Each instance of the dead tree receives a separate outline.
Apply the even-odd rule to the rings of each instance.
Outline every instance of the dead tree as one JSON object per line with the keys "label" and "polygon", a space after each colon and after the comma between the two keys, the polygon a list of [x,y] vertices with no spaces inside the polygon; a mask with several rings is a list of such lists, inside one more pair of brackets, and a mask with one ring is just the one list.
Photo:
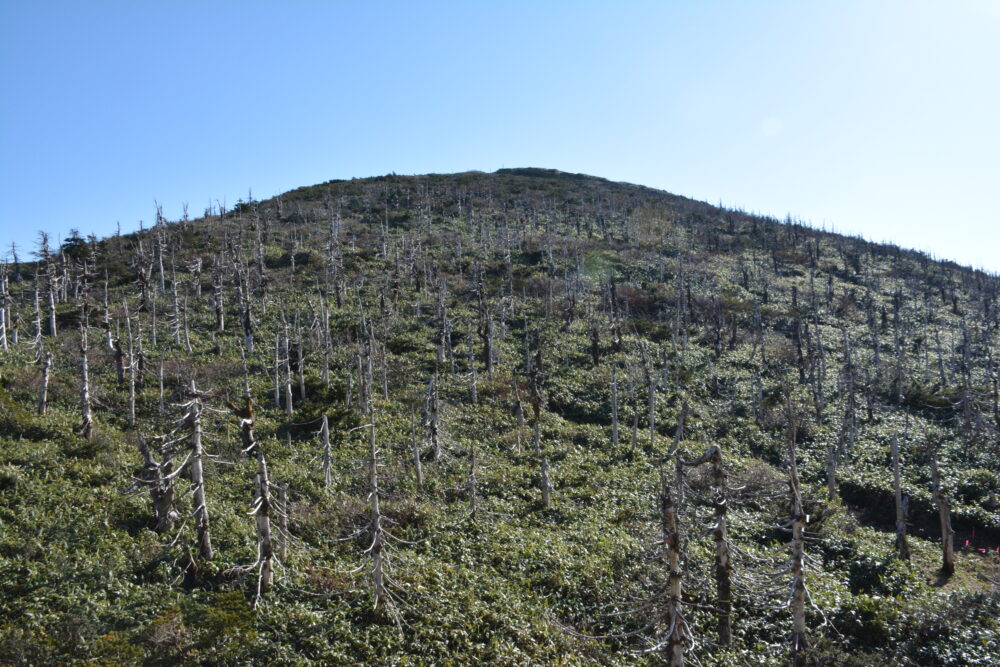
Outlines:
{"label": "dead tree", "polygon": [[660,490],[661,552],[660,557],[666,564],[668,572],[668,581],[666,590],[662,596],[664,603],[659,613],[659,620],[667,629],[651,650],[663,653],[664,658],[671,667],[682,667],[685,662],[685,652],[692,643],[692,635],[683,614],[682,585],[683,575],[680,558],[680,546],[681,542],[677,510],[671,494],[669,479],[665,468],[661,466],[660,473]]}
{"label": "dead tree", "polygon": [[710,462],[711,466],[713,493],[714,524],[711,529],[715,544],[715,559],[714,568],[716,583],[716,607],[719,642],[722,646],[732,646],[732,570],[730,548],[727,527],[728,491],[721,447],[712,444],[700,458],[690,462],[684,461],[684,465],[695,466]]}
{"label": "dead tree", "polygon": [[80,315],[81,386],[80,400],[81,420],[80,431],[84,438],[89,439],[93,437],[93,421],[89,377],[88,346],[88,316],[86,299],[81,300]]}
{"label": "dead tree", "polygon": [[910,555],[906,532],[906,517],[908,505],[908,498],[904,497],[901,487],[901,476],[898,437],[894,434],[892,438],[890,450],[892,459],[894,494],[896,514],[896,527],[895,548],[899,559],[909,560]]}
{"label": "dead tree", "polygon": [[380,494],[378,472],[378,454],[376,442],[374,410],[373,401],[368,401],[369,435],[368,469],[369,493],[369,520],[368,531],[371,537],[371,542],[365,552],[371,559],[370,573],[372,582],[374,602],[373,609],[378,612],[385,605],[399,623],[398,615],[389,593],[386,571],[388,565],[386,561],[387,537],[380,505]]}
{"label": "dead tree", "polygon": [[328,417],[324,414],[321,418],[321,427],[319,433],[321,439],[322,449],[322,461],[324,481],[324,489],[329,489],[332,481],[331,472],[331,449]]}
{"label": "dead tree", "polygon": [[131,429],[135,426],[136,418],[136,364],[133,347],[134,347],[131,320],[127,308],[127,304],[125,304],[126,327],[128,339],[128,351],[127,355],[128,361],[129,381],[128,390],[129,388],[128,401],[129,410],[128,417],[128,425]]}
{"label": "dead tree", "polygon": [[51,352],[46,351],[40,357],[38,362],[41,366],[41,377],[38,394],[37,411],[39,415],[43,415],[47,412],[48,389],[50,378],[50,374],[53,358]]}
{"label": "dead tree", "polygon": [[285,323],[284,332],[282,339],[282,351],[284,402],[286,416],[291,417],[293,413],[292,379],[288,325]]}
{"label": "dead tree", "polygon": [[477,521],[477,506],[478,496],[477,473],[477,465],[475,443],[474,440],[470,447],[470,451],[469,470],[467,482],[467,489],[469,496],[469,517],[472,522]]}
{"label": "dead tree", "polygon": [[429,380],[424,399],[424,424],[432,449],[432,458],[437,461],[443,457],[443,451],[439,429],[439,401],[436,380],[437,382],[437,378],[435,374]]}
{"label": "dead tree", "polygon": [[223,292],[223,277],[221,261],[222,261],[221,255],[217,256],[213,265],[213,279],[212,283],[213,293],[213,305],[215,316],[215,327],[218,332],[223,332],[225,328],[225,322]]}
{"label": "dead tree", "polygon": [[277,510],[279,522],[278,529],[279,538],[278,545],[278,559],[280,563],[286,562],[287,552],[291,539],[288,527],[289,505],[289,486],[287,482],[279,486],[278,508]]}
{"label": "dead tree", "polygon": [[418,490],[423,490],[424,482],[424,478],[419,446],[416,434],[418,420],[415,418],[411,425],[410,443],[411,455],[414,467],[417,486]]}
{"label": "dead tree", "polygon": [[955,570],[954,545],[954,531],[951,524],[950,504],[945,498],[941,488],[936,451],[932,451],[930,460],[933,501],[938,509],[942,539],[942,573],[949,577]]}
{"label": "dead tree", "polygon": [[529,355],[527,361],[529,381],[531,390],[531,400],[533,412],[533,443],[535,453],[539,460],[540,468],[539,484],[542,496],[542,505],[545,510],[551,507],[551,494],[554,489],[550,478],[549,461],[542,448],[540,430],[542,409],[544,404],[544,397],[542,393],[542,347],[540,337],[537,333],[532,339],[532,344],[534,348],[534,359]]}
{"label": "dead tree", "polygon": [[256,595],[257,602],[264,597],[273,583],[274,565],[274,551],[272,543],[271,523],[270,519],[273,503],[270,491],[270,485],[268,471],[262,447],[258,445],[256,449],[257,455],[258,469],[255,475],[255,492],[251,510],[255,517],[257,532],[257,559],[254,565],[258,570],[258,581]]}
{"label": "dead tree", "polygon": [[612,443],[615,450],[617,450],[619,445],[619,416],[617,370],[617,365],[612,365],[611,392],[612,435]]}
{"label": "dead tree", "polygon": [[[199,553],[202,559],[209,560],[214,556],[211,542],[209,514],[206,501],[204,482],[203,462],[206,457],[202,441],[202,409],[201,396],[196,388],[195,381],[191,378],[189,388],[189,401],[183,406],[187,411],[173,431],[165,436],[161,436],[161,440],[174,439],[161,446],[161,450],[187,439],[189,443],[187,460],[178,467],[177,473],[186,468],[188,471],[192,487],[191,491],[194,504],[193,515],[195,519]],[[186,436],[174,437],[182,431],[189,431]]]}
{"label": "dead tree", "polygon": [[642,360],[642,371],[648,394],[648,414],[650,449],[652,453],[655,449],[655,429],[656,423],[655,418],[656,396],[656,392],[659,380],[658,376],[654,371],[650,357],[647,352],[645,343],[640,340],[639,344]]}
{"label": "dead tree", "polygon": [[805,555],[804,551],[805,527],[808,522],[808,516],[804,513],[797,464],[797,454],[796,447],[797,427],[790,400],[787,411],[788,429],[789,482],[791,505],[791,515],[789,521],[782,527],[791,532],[791,548],[792,554],[787,569],[791,576],[791,583],[787,605],[791,608],[793,619],[793,630],[791,641],[792,664],[796,667],[805,667],[807,658],[807,641],[805,608],[808,596],[805,580]]}
{"label": "dead tree", "polygon": [[172,458],[174,451],[170,446],[162,451],[163,460],[159,464],[155,460],[148,444],[140,436],[138,446],[143,459],[143,466],[138,482],[134,484],[131,490],[139,491],[141,484],[148,488],[152,513],[155,523],[155,530],[159,533],[169,532],[180,517],[174,506],[174,479],[180,471],[174,472]]}
{"label": "dead tree", "polygon": [[4,352],[8,352],[7,326],[8,298],[7,278],[5,270],[0,277],[0,347]]}
{"label": "dead tree", "polygon": [[474,347],[472,343],[472,328],[470,323],[470,328],[467,347],[470,384],[470,399],[473,404],[478,403],[478,380],[477,369],[475,361]]}

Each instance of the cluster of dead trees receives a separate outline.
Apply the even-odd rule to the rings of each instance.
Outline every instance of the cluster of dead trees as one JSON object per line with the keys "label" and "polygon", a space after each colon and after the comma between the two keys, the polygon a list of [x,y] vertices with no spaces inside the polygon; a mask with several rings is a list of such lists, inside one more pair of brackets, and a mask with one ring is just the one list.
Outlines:
{"label": "cluster of dead trees", "polygon": [[[915,255],[736,212],[708,224],[718,212],[696,203],[650,201],[618,191],[570,210],[545,195],[497,196],[488,190],[449,188],[437,192],[383,181],[314,205],[244,202],[234,211],[214,210],[203,247],[184,247],[192,223],[167,224],[158,208],[156,226],[132,237],[85,241],[75,234],[55,251],[43,233],[31,272],[17,260],[0,268],[0,350],[30,349],[39,370],[37,412],[47,413],[53,374],[70,374],[56,335],[70,323],[77,323],[79,432],[88,439],[100,430],[101,409],[95,411],[92,369],[100,363],[123,402],[125,427],[134,433],[143,462],[136,490],[149,495],[156,530],[169,534],[184,524],[174,482],[188,477],[198,560],[213,559],[202,417],[222,395],[197,389],[192,368],[173,394],[180,417],[165,434],[145,437],[143,389],[156,386],[158,416],[167,415],[171,395],[164,362],[204,352],[206,336],[216,357],[238,346],[245,369],[242,404],[225,403],[239,429],[243,456],[256,461],[251,508],[257,531],[256,573],[258,599],[266,594],[288,547],[288,488],[271,481],[263,446],[254,433],[256,413],[248,367],[273,381],[273,405],[290,422],[311,397],[309,377],[318,377],[325,392],[342,383],[344,408],[355,411],[367,437],[368,566],[376,607],[390,609],[399,620],[388,563],[392,540],[381,506],[377,405],[413,380],[394,367],[391,345],[408,319],[432,333],[433,371],[422,376],[409,445],[417,488],[424,488],[424,447],[435,462],[446,456],[441,391],[444,378],[467,389],[470,404],[484,400],[482,385],[508,369],[517,449],[530,430],[540,507],[556,502],[551,446],[543,436],[554,360],[566,357],[547,336],[586,329],[591,367],[610,370],[611,443],[616,451],[629,430],[632,457],[648,432],[648,454],[660,458],[658,558],[667,569],[666,588],[648,602],[661,628],[653,648],[680,665],[694,641],[685,617],[682,514],[686,467],[711,468],[711,496],[718,644],[728,646],[733,635],[733,554],[727,531],[728,489],[720,446],[689,462],[683,455],[685,404],[668,453],[659,452],[663,388],[684,386],[690,358],[703,349],[714,364],[739,347],[748,348],[749,409],[761,429],[773,428],[775,409],[764,383],[793,383],[807,400],[811,426],[836,433],[826,444],[826,493],[838,497],[838,474],[868,424],[890,410],[936,410],[970,442],[995,442],[1000,429],[1000,370],[993,359],[1000,319],[998,281],[974,272],[953,271]],[[789,578],[793,654],[800,663],[806,651],[805,517],[795,449],[798,414],[786,407],[790,559],[780,572]],[[905,453],[894,436],[888,451],[894,485],[897,552],[907,559],[907,503],[903,481]],[[949,503],[941,485],[936,446],[929,453],[933,499],[940,516],[944,572],[955,570]],[[597,236],[612,248],[632,244],[637,262],[597,276],[591,267]],[[330,489],[334,473],[329,418],[318,419],[323,485]],[[727,282],[691,248],[738,257]],[[476,448],[470,448],[468,476],[469,516],[479,516]],[[394,222],[403,211],[418,214],[406,227]],[[456,229],[431,222],[444,217],[458,221]],[[713,367],[709,391],[722,392]],[[99,352],[90,332],[96,328],[103,333]],[[351,324],[331,322],[349,311]]]}

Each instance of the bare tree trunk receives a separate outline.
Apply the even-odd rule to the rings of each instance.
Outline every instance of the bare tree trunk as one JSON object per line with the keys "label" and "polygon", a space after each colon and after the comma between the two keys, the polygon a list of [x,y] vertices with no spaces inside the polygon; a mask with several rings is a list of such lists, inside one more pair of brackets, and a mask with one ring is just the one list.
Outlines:
{"label": "bare tree trunk", "polygon": [[202,559],[210,561],[213,556],[213,550],[211,542],[209,514],[206,502],[203,471],[204,450],[202,445],[201,404],[193,378],[190,382],[190,392],[192,396],[188,418],[191,429],[191,452],[190,475],[195,508],[194,512],[199,548],[199,553]]}
{"label": "bare tree trunk", "polygon": [[792,578],[791,591],[789,601],[793,614],[792,659],[793,667],[805,667],[807,645],[805,608],[807,592],[805,582],[804,559],[804,531],[808,519],[803,510],[797,466],[796,439],[796,427],[789,403],[788,417],[789,425],[788,429],[789,465],[789,477],[791,501],[791,517],[790,524],[792,535],[792,557],[790,567]]}
{"label": "bare tree trunk", "polygon": [[467,486],[469,495],[469,516],[472,522],[476,522],[477,518],[477,504],[478,498],[477,479],[476,456],[475,443],[473,440],[470,451],[469,473]]}
{"label": "bare tree trunk", "polygon": [[281,357],[281,339],[280,334],[276,334],[275,343],[274,363],[273,367],[274,373],[274,400],[276,409],[281,407],[281,383],[280,379]]}
{"label": "bare tree trunk", "polygon": [[443,456],[443,452],[440,438],[439,427],[439,416],[438,395],[436,383],[436,376],[431,376],[425,396],[425,424],[431,444],[433,453],[433,459],[438,460]]}
{"label": "bare tree trunk", "polygon": [[416,436],[417,420],[414,418],[411,428],[410,442],[411,454],[414,466],[417,485],[419,490],[423,490],[424,482],[424,478],[418,440]]}
{"label": "bare tree trunk", "polygon": [[715,542],[715,575],[717,590],[717,607],[719,643],[723,646],[731,646],[732,639],[731,562],[727,526],[728,493],[721,449],[718,445],[711,445],[703,456],[692,462],[683,461],[684,465],[697,466],[711,461],[714,498],[713,504],[715,516],[715,524],[712,529]]}
{"label": "bare tree trunk", "polygon": [[526,424],[523,404],[517,380],[516,375],[512,373],[511,378],[513,394],[514,394],[514,414],[517,422],[516,435],[516,451],[520,451],[521,447],[522,431]]}
{"label": "bare tree trunk", "polygon": [[7,277],[4,275],[0,277],[0,347],[4,352],[8,352],[7,325],[7,313],[8,307],[7,284]]}
{"label": "bare tree trunk", "polygon": [[662,623],[667,627],[666,636],[660,641],[660,645],[665,651],[665,657],[670,667],[682,667],[685,662],[685,652],[692,639],[688,625],[683,615],[682,586],[682,572],[680,562],[680,538],[677,511],[672,499],[668,477],[665,470],[661,466],[660,475],[660,511],[663,551],[668,571],[666,606],[662,613]]}
{"label": "bare tree trunk", "polygon": [[328,490],[331,485],[331,449],[328,420],[327,415],[323,414],[322,419],[320,433],[322,442],[323,454],[323,463],[324,489]]}
{"label": "bare tree trunk", "polygon": [[293,412],[292,378],[290,360],[290,351],[288,331],[288,327],[286,325],[282,339],[282,353],[283,357],[282,361],[284,368],[284,378],[283,382],[284,390],[284,404],[286,416],[291,417]]}
{"label": "bare tree trunk", "polygon": [[129,428],[134,428],[136,420],[136,361],[133,354],[133,337],[131,323],[131,319],[126,308],[126,319],[128,342],[128,368],[129,372],[128,423]]}
{"label": "bare tree trunk", "polygon": [[164,364],[162,358],[158,365],[158,406],[160,415],[165,414],[164,393]]}
{"label": "bare tree trunk", "polygon": [[933,500],[938,509],[942,539],[942,551],[943,555],[942,572],[949,576],[953,574],[955,570],[954,545],[954,531],[951,524],[950,506],[945,498],[941,489],[936,452],[932,452],[931,460],[932,488]]}
{"label": "bare tree trunk", "polygon": [[470,325],[468,349],[468,362],[470,374],[470,398],[473,404],[478,403],[478,381],[477,370],[475,362],[475,356],[472,343],[472,334],[471,325]]}
{"label": "bare tree trunk", "polygon": [[304,402],[306,398],[305,368],[304,341],[300,327],[298,334],[297,359],[298,368],[297,369],[299,389],[300,393],[299,400]]}
{"label": "bare tree trunk", "polygon": [[146,442],[140,438],[139,443],[139,448],[144,460],[144,468],[142,474],[142,481],[149,486],[150,499],[154,518],[156,522],[155,531],[162,534],[170,531],[179,516],[174,507],[174,497],[172,451],[164,452],[162,464],[157,464],[154,460]]}
{"label": "bare tree trunk", "polygon": [[615,450],[617,450],[619,445],[619,429],[618,398],[617,365],[612,365],[611,396],[612,424],[612,443]]}
{"label": "bare tree trunk", "polygon": [[88,320],[86,302],[81,302],[80,327],[81,373],[81,432],[84,438],[89,439],[93,436],[93,422],[89,379],[88,348]]}
{"label": "bare tree trunk", "polygon": [[[49,333],[51,337],[55,337],[57,334],[56,317],[55,298],[54,289],[51,285],[48,293],[49,301]],[[50,282],[52,279],[50,276]]]}
{"label": "bare tree trunk", "polygon": [[42,322],[40,308],[37,280],[34,291],[34,319],[35,329],[34,346],[38,355],[41,354],[42,328]]}
{"label": "bare tree trunk", "polygon": [[119,339],[114,339],[111,346],[115,363],[117,383],[119,387],[124,384],[124,378],[126,362],[126,354]]}
{"label": "bare tree trunk", "polygon": [[388,592],[386,588],[384,568],[384,543],[385,535],[382,523],[383,519],[380,508],[380,495],[378,479],[378,470],[373,401],[369,401],[368,405],[369,427],[369,490],[371,543],[367,550],[372,560],[371,572],[374,592],[374,608],[378,610],[383,601],[387,601]]}
{"label": "bare tree trunk", "polygon": [[258,555],[257,560],[259,568],[258,578],[257,599],[261,598],[267,593],[273,582],[273,566],[274,554],[271,535],[270,514],[272,503],[268,473],[262,447],[257,447],[258,470],[255,476],[255,495],[253,507],[256,521],[258,542]]}
{"label": "bare tree trunk", "polygon": [[47,410],[47,399],[50,376],[50,371],[52,364],[52,356],[51,352],[45,352],[40,361],[42,368],[41,382],[39,386],[37,410],[39,415],[44,415]]}
{"label": "bare tree trunk", "polygon": [[221,256],[216,258],[213,270],[213,305],[215,314],[216,328],[217,332],[223,332],[225,328],[225,323],[223,293],[222,278]]}
{"label": "bare tree trunk", "polygon": [[279,488],[279,503],[280,507],[279,520],[279,532],[280,538],[278,548],[278,555],[279,561],[283,563],[286,559],[288,546],[290,541],[290,534],[288,530],[289,499],[288,492],[289,488],[287,483],[282,483]]}
{"label": "bare tree trunk", "polygon": [[891,454],[893,470],[893,479],[896,514],[896,535],[895,546],[899,559],[908,560],[910,556],[906,532],[906,514],[908,499],[903,497],[901,486],[901,476],[898,437],[894,434],[891,441]]}
{"label": "bare tree trunk", "polygon": [[539,483],[542,496],[542,504],[543,508],[547,509],[551,507],[551,496],[553,488],[549,472],[549,462],[543,451],[541,446],[540,429],[540,421],[536,416],[533,429],[533,440],[535,451],[540,459],[540,474]]}
{"label": "bare tree trunk", "polygon": [[190,340],[188,321],[188,298],[185,293],[182,312],[183,316],[182,324],[185,348],[186,351],[190,356],[193,352]]}
{"label": "bare tree trunk", "polygon": [[182,321],[178,296],[177,287],[176,271],[173,262],[173,256],[171,256],[172,280],[172,293],[173,319],[172,323],[174,343],[179,346],[181,343],[181,325]]}

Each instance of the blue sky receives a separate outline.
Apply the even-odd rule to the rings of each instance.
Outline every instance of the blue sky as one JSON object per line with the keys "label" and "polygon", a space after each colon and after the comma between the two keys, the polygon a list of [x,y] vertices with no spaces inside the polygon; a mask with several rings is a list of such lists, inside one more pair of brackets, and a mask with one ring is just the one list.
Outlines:
{"label": "blue sky", "polygon": [[257,199],[331,178],[539,166],[604,176],[783,217],[787,212],[811,223],[930,251],[938,256],[1000,272],[1000,209],[992,199],[1000,179],[1000,3],[991,0],[940,2],[313,2],[62,2],[0,0],[0,245],[31,248],[39,228],[63,237],[72,227],[102,236],[153,221],[158,200],[169,218],[178,218],[184,201],[197,216],[213,201],[235,202],[251,189]]}

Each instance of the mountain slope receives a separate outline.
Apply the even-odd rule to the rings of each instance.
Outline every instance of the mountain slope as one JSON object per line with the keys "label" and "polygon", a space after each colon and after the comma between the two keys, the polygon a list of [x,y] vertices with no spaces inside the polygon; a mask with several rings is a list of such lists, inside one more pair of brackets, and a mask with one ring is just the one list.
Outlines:
{"label": "mountain slope", "polygon": [[[986,664],[1000,649],[997,627],[1000,518],[997,278],[916,253],[728,210],[643,187],[539,168],[331,181],[116,238],[70,241],[33,263],[8,266],[8,348],[0,360],[0,490],[3,663],[347,663],[656,664],[677,648],[678,611],[690,627],[690,651],[705,664],[782,664],[789,659],[794,610],[789,608],[791,537],[777,526],[804,519],[806,660],[835,664]],[[718,647],[717,528],[719,489],[707,464],[685,467],[714,444],[721,450],[732,566],[732,647]],[[956,534],[956,572],[941,575],[940,531],[930,476],[934,456]],[[909,561],[894,557],[895,497],[889,449],[894,438],[901,450],[900,493],[908,499]],[[81,333],[85,331],[93,435],[81,424]],[[788,469],[793,457],[801,483],[801,512],[792,511]],[[45,414],[37,414],[46,353],[52,354]],[[205,455],[194,447],[195,406]],[[254,477],[265,472],[272,486],[265,495]]]}

